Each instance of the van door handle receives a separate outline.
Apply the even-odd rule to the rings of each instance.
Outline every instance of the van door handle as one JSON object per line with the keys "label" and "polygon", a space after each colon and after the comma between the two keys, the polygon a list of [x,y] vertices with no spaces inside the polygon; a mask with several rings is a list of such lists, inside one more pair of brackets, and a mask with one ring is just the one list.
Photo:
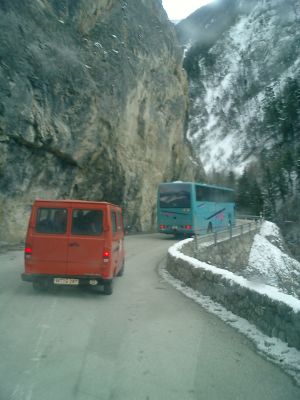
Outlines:
{"label": "van door handle", "polygon": [[76,242],[72,242],[68,244],[70,245],[68,246],[73,247],[79,247],[80,245]]}

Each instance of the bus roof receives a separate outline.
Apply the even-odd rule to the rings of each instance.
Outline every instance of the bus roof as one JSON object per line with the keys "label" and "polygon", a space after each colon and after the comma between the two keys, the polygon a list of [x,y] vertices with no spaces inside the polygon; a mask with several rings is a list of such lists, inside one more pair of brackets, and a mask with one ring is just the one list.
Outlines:
{"label": "bus roof", "polygon": [[188,184],[201,186],[209,188],[219,189],[231,191],[234,191],[234,189],[226,187],[215,185],[208,184],[204,183],[195,182],[187,181],[175,181],[173,182],[163,182],[159,185],[179,184],[177,185],[184,184]]}

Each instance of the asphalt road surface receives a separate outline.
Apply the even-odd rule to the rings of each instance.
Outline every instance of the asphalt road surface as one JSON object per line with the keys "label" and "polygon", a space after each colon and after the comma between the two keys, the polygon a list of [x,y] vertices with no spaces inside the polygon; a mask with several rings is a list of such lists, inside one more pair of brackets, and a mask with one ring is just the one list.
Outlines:
{"label": "asphalt road surface", "polygon": [[126,236],[126,264],[124,276],[115,279],[114,292],[111,296],[100,295],[93,292],[71,287],[57,288],[45,293],[35,292],[30,284],[21,281],[20,274],[23,269],[23,254],[19,250],[0,255],[0,400],[203,400],[274,400],[300,400],[300,388],[277,367],[258,355],[249,340],[189,299],[161,279],[157,272],[157,265],[165,259],[167,249],[175,241],[161,235]]}

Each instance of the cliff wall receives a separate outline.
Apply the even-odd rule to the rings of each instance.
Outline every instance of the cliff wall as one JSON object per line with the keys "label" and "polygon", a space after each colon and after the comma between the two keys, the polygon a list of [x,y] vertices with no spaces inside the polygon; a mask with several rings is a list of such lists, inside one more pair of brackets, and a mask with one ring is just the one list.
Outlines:
{"label": "cliff wall", "polygon": [[181,64],[182,56],[172,24],[168,21],[160,1],[121,0],[42,0],[36,1],[2,0],[0,4],[0,163],[0,240],[13,241],[23,238],[32,201],[36,198],[71,198],[110,201],[124,206],[126,223],[138,230],[151,230],[155,222],[155,199],[158,182],[176,179],[194,179],[201,169],[192,160],[192,152],[184,137],[188,102],[187,80]]}

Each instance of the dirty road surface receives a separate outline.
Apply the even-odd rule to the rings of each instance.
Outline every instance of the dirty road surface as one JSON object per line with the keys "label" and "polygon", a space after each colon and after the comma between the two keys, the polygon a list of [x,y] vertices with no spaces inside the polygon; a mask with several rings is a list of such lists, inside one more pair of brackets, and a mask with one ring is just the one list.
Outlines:
{"label": "dirty road surface", "polygon": [[30,284],[21,281],[20,276],[23,269],[23,255],[21,251],[11,251],[0,255],[0,400],[184,400],[231,400],[276,399],[295,400],[300,398],[300,388],[276,366],[270,363],[257,354],[249,340],[173,288],[158,275],[157,267],[165,259],[167,250],[175,241],[161,234],[147,235],[126,236],[126,263],[124,276],[115,279],[114,292],[111,296],[100,295],[92,291],[71,287],[59,287],[44,293],[35,292]]}

